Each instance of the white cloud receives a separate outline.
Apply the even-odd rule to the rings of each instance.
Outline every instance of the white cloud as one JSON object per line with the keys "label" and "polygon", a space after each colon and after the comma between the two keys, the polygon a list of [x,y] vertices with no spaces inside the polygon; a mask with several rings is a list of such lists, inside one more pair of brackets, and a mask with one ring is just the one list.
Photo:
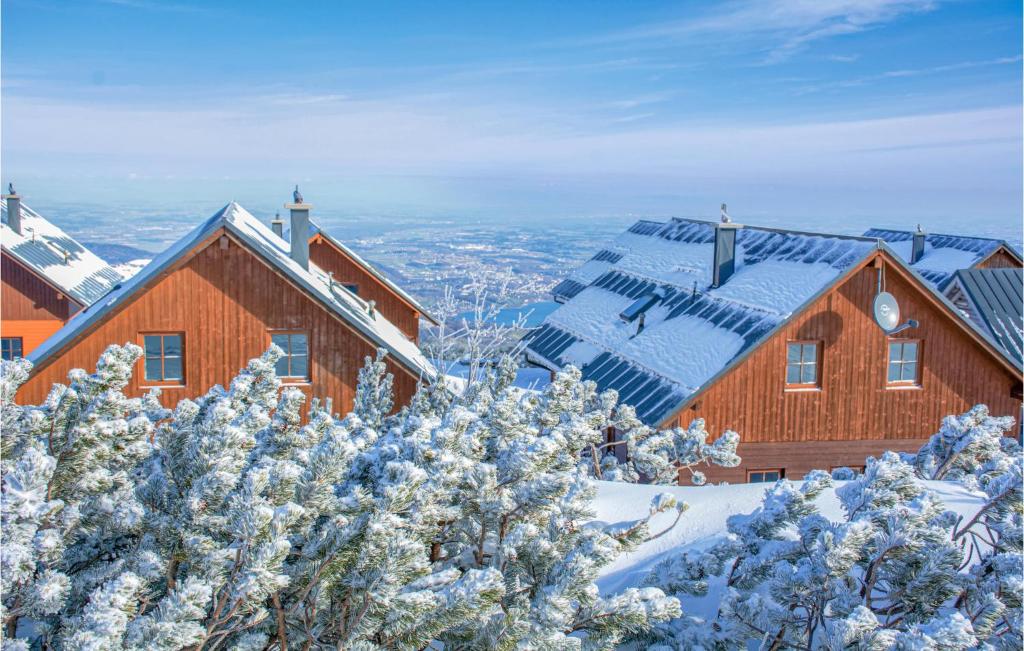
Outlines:
{"label": "white cloud", "polygon": [[781,62],[814,42],[837,36],[852,34],[877,27],[908,14],[931,11],[937,6],[935,0],[736,0],[719,5],[716,10],[703,15],[636,27],[587,39],[587,43],[614,43],[662,41],[676,42],[694,38],[709,37],[725,42],[757,37],[765,40],[766,55],[762,62],[768,64]]}

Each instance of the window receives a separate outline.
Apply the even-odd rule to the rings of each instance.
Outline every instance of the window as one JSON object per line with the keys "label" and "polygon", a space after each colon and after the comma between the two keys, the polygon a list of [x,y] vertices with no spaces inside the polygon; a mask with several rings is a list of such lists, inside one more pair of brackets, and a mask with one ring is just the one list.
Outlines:
{"label": "window", "polygon": [[888,370],[887,381],[889,385],[917,385],[919,380],[919,360],[920,342],[916,340],[889,340]]}
{"label": "window", "polygon": [[165,334],[143,334],[145,356],[144,363],[144,377],[146,381],[156,382],[183,383],[183,334],[179,333]]}
{"label": "window", "polygon": [[21,337],[3,337],[0,341],[0,350],[3,360],[14,360],[12,359],[23,357],[23,341]]}
{"label": "window", "polygon": [[308,363],[308,339],[306,333],[282,332],[271,333],[271,342],[283,350],[284,354],[277,362],[275,371],[278,377],[305,380],[309,380]]}
{"label": "window", "polygon": [[774,469],[761,469],[748,471],[747,476],[748,483],[757,483],[774,482],[785,477],[785,469],[776,468]]}
{"label": "window", "polygon": [[351,293],[355,295],[359,295],[359,285],[351,283],[342,283],[342,286]]}
{"label": "window", "polygon": [[786,385],[790,387],[810,388],[819,386],[819,352],[820,348],[818,342],[807,342],[797,341],[787,343],[786,376]]}

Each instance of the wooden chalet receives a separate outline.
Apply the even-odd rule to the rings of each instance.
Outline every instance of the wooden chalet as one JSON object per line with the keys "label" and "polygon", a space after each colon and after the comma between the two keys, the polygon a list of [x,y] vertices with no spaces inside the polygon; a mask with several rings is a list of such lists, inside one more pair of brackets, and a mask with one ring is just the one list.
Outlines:
{"label": "wooden chalet", "polygon": [[[866,457],[888,450],[912,451],[937,430],[942,418],[984,402],[996,415],[1020,415],[1022,367],[987,333],[964,318],[934,286],[880,239],[807,233],[682,219],[667,222],[639,221],[552,290],[560,305],[528,339],[526,353],[529,360],[553,370],[572,363],[601,389],[617,389],[622,403],[634,406],[640,419],[652,427],[685,426],[702,417],[713,435],[731,429],[741,434],[739,468],[706,468],[709,481],[771,481],[782,477],[799,478],[813,468],[862,467]],[[914,319],[919,325],[889,335],[873,319],[873,300],[881,289],[896,296],[904,319]]]}
{"label": "wooden chalet", "polygon": [[907,231],[873,228],[865,232],[864,236],[884,240],[892,252],[899,256],[926,280],[942,290],[948,284],[955,272],[961,269],[984,268],[1021,268],[1024,264],[1020,252],[1004,240],[989,238],[958,235],[927,233],[919,226],[916,231]]}
{"label": "wooden chalet", "polygon": [[4,360],[28,355],[60,328],[77,312],[89,305],[122,279],[119,273],[61,229],[23,203],[20,196],[12,192],[4,197],[0,230],[0,351]]}
{"label": "wooden chalet", "polygon": [[226,386],[245,364],[275,343],[287,353],[278,364],[278,374],[286,385],[300,387],[307,396],[332,399],[333,411],[343,413],[351,409],[359,370],[378,348],[386,349],[398,405],[410,400],[418,382],[431,379],[436,372],[413,340],[371,303],[352,293],[309,259],[309,203],[290,204],[292,238],[288,242],[235,202],[227,205],[157,257],[137,275],[112,287],[111,291],[78,314],[28,357],[34,364],[31,377],[18,393],[21,403],[41,402],[54,382],[66,382],[68,371],[74,368],[92,369],[103,350],[112,343],[135,342],[146,350],[126,392],[133,396],[160,387],[166,405],[202,394],[217,383]]}

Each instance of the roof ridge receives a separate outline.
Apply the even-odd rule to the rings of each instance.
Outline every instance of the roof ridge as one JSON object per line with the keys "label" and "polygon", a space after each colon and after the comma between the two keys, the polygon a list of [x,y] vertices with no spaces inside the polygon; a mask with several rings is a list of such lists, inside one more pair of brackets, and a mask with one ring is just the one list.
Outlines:
{"label": "roof ridge", "polygon": [[[733,226],[740,227],[745,230],[753,230],[774,233],[848,240],[873,242],[880,238],[859,235],[851,235],[818,231],[808,231],[776,227],[761,226],[757,225],[738,223],[733,223]],[[673,217],[671,221],[680,222],[686,222],[704,225],[715,226],[721,223],[720,221],[708,220],[693,218],[677,217]]]}

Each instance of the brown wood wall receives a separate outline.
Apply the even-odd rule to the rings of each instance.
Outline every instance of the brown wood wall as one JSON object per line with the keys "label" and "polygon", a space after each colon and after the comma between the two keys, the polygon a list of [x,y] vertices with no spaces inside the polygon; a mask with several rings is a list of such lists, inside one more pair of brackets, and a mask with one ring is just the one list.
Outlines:
{"label": "brown wood wall", "polygon": [[981,268],[1017,268],[1021,267],[1021,263],[1003,248],[1000,248],[990,256],[979,264],[977,266]]}
{"label": "brown wood wall", "polygon": [[[78,367],[92,370],[101,352],[111,343],[142,342],[142,332],[183,332],[185,344],[185,386],[163,388],[163,403],[173,407],[181,398],[200,396],[216,383],[226,386],[248,360],[261,354],[270,345],[269,329],[305,330],[309,333],[311,382],[299,386],[308,396],[333,398],[333,411],[343,414],[351,409],[358,372],[366,356],[374,355],[375,348],[324,308],[228,236],[216,237],[182,266],[165,275],[51,363],[40,370],[19,390],[18,399],[21,404],[35,404],[42,400],[54,382],[66,382],[68,370]],[[402,367],[389,361],[389,369],[395,377],[396,404],[405,404],[415,391],[416,379]],[[139,396],[146,390],[140,361],[126,394]]]}
{"label": "brown wood wall", "polygon": [[[794,467],[804,469],[804,458],[811,449],[821,456],[814,466],[821,468],[852,463],[836,451],[856,450],[855,457],[880,453],[897,442],[922,442],[937,430],[943,416],[964,412],[976,404],[985,402],[994,414],[1020,417],[1021,402],[1011,397],[1011,388],[1021,380],[1001,366],[921,292],[887,266],[886,289],[898,298],[903,318],[915,318],[921,326],[901,334],[922,341],[920,388],[886,388],[887,338],[872,320],[871,307],[876,291],[876,268],[862,268],[835,290],[826,294],[668,422],[686,426],[693,418],[704,417],[713,436],[729,428],[741,435],[742,468],[726,475],[745,476],[745,469],[777,466],[779,457],[792,456]],[[823,342],[819,390],[785,391],[786,342],[793,340],[815,340]],[[834,441],[840,445],[808,446],[808,442]]]}
{"label": "brown wood wall", "polygon": [[418,342],[419,326],[419,313],[409,305],[377,278],[355,262],[346,254],[318,235],[310,241],[310,261],[326,271],[334,273],[334,279],[340,283],[353,283],[358,285],[358,295],[365,300],[374,300],[378,311],[412,340]]}
{"label": "brown wood wall", "polygon": [[[742,443],[739,452],[743,460],[740,466],[733,468],[725,468],[714,466],[702,466],[694,469],[702,471],[709,482],[747,483],[748,471],[784,468],[786,479],[801,479],[806,473],[816,469],[831,472],[835,467],[863,467],[868,456],[878,457],[884,451],[889,450],[897,452],[916,452],[924,442],[919,439],[887,439],[880,440],[836,441],[812,441],[797,443]],[[692,482],[690,474],[684,470],[680,472],[680,484],[689,486]]]}
{"label": "brown wood wall", "polygon": [[0,334],[5,337],[22,337],[23,353],[27,355],[58,329],[78,308],[77,304],[64,296],[36,274],[3,252],[0,256]]}

